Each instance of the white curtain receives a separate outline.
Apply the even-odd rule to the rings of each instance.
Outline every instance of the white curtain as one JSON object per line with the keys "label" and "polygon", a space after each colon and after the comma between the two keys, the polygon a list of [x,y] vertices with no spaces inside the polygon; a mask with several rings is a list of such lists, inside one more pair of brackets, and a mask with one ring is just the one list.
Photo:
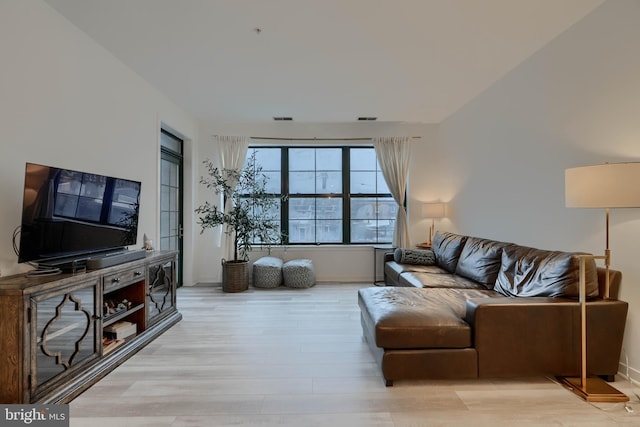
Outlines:
{"label": "white curtain", "polygon": [[378,138],[373,138],[373,143],[381,170],[392,195],[398,206],[397,217],[395,223],[393,242],[393,246],[399,248],[407,248],[411,247],[408,230],[407,213],[404,207],[410,156],[410,137],[382,137]]}
{"label": "white curtain", "polygon": [[[248,149],[250,137],[238,136],[215,136],[214,138],[217,143],[219,148],[220,164],[221,169],[238,170],[242,169]],[[218,238],[218,246],[222,248],[224,257],[228,260],[234,257],[233,239],[227,233],[226,235],[221,225]],[[224,204],[224,213],[230,213],[232,201],[230,197],[225,201],[221,194],[220,205]]]}

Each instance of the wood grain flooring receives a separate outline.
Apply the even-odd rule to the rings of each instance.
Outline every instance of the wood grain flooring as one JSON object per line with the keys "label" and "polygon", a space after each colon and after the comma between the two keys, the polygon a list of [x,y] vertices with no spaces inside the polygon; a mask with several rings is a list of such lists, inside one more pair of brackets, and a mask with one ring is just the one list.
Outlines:
{"label": "wood grain flooring", "polygon": [[378,368],[362,339],[356,290],[370,284],[337,284],[321,283],[310,289],[292,290],[284,288],[265,290],[251,289],[243,293],[224,294],[219,287],[200,286],[178,289],[178,304],[183,320],[83,394],[70,403],[71,426],[111,427],[264,426],[329,427],[488,426],[593,426],[640,425],[640,407],[631,384],[620,379],[613,384],[631,397],[630,413],[622,403],[592,404],[582,401],[549,378],[451,381],[397,381],[393,387],[385,387]]}

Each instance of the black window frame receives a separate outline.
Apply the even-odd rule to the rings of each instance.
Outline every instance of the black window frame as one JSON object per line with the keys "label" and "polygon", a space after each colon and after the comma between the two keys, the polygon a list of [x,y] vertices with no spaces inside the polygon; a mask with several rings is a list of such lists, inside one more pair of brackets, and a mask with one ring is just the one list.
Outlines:
{"label": "black window frame", "polygon": [[[393,201],[392,193],[351,193],[351,167],[350,162],[352,150],[365,149],[374,150],[373,146],[359,145],[249,145],[247,156],[251,155],[252,150],[269,149],[280,149],[281,194],[272,193],[273,197],[281,198],[280,219],[281,229],[285,232],[282,245],[295,246],[314,245],[318,246],[329,245],[376,245],[392,243],[392,232],[388,239],[381,240],[378,223],[376,226],[376,240],[351,242],[351,199],[363,198],[386,199]],[[289,152],[293,149],[340,149],[342,162],[341,172],[342,186],[342,193],[289,193]],[[337,197],[342,200],[342,241],[326,242],[317,242],[317,232],[313,233],[316,239],[302,242],[289,242],[289,204],[291,198],[311,198],[316,199]],[[317,211],[313,218],[317,223]],[[376,171],[379,171],[379,162],[376,166]],[[376,215],[375,222],[379,220]]]}

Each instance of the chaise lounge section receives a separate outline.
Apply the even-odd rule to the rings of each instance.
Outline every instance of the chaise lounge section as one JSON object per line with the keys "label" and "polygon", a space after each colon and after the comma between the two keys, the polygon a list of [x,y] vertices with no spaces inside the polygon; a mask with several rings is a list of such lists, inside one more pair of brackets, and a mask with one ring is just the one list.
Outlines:
{"label": "chaise lounge section", "polygon": [[[543,376],[577,376],[580,372],[580,308],[578,302],[579,254],[531,248],[508,243],[449,233],[436,233],[431,251],[420,252],[396,250],[394,259],[385,262],[385,278],[389,286],[360,289],[358,296],[364,337],[378,362],[387,385],[392,385],[394,380],[417,379],[446,379]],[[628,306],[626,302],[604,298],[605,269],[597,268],[592,258],[587,263],[588,373],[612,380],[617,372]],[[610,296],[616,298],[621,278],[621,272],[610,270]]]}

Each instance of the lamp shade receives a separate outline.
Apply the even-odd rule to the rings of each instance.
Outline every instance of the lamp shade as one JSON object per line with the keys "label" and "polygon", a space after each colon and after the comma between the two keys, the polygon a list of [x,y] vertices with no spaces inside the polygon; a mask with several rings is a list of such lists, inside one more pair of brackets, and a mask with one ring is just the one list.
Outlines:
{"label": "lamp shade", "polygon": [[640,207],[640,162],[631,162],[629,163],[610,163],[599,165],[573,168],[565,170],[565,207],[580,208],[621,208]]}
{"label": "lamp shade", "polygon": [[436,202],[438,203],[424,203],[422,206],[422,218],[443,218],[445,215],[445,203]]}

